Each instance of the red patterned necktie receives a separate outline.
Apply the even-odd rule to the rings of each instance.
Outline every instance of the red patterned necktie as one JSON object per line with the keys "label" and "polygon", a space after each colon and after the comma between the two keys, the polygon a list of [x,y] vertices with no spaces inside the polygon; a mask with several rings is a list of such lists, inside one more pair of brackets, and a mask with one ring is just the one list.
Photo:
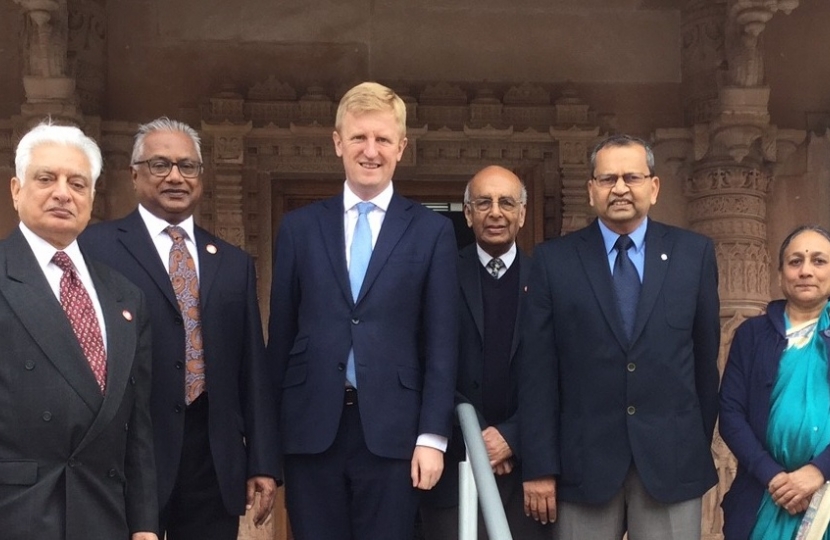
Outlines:
{"label": "red patterned necktie", "polygon": [[199,286],[195,263],[184,242],[185,232],[180,226],[169,226],[164,230],[169,234],[173,241],[169,256],[169,272],[171,281],[180,309],[185,330],[186,346],[185,403],[189,405],[198,398],[205,388],[205,370],[200,313]]}
{"label": "red patterned necktie", "polygon": [[64,272],[60,281],[60,302],[73,328],[75,334],[86,357],[102,393],[105,393],[106,385],[107,361],[100,325],[91,299],[87,291],[78,277],[70,258],[64,251],[57,251],[51,260]]}

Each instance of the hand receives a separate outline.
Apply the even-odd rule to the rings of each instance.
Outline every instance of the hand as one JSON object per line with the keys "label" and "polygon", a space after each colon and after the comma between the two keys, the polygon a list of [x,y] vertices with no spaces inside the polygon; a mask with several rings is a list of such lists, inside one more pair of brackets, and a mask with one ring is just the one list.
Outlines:
{"label": "hand", "polygon": [[514,466],[512,460],[508,458],[505,460],[492,467],[494,474],[499,475],[504,475],[508,474],[513,471]]}
{"label": "hand", "polygon": [[523,482],[524,494],[524,506],[526,515],[543,524],[556,521],[557,514],[556,501],[556,480],[553,476]]}
{"label": "hand", "polygon": [[136,532],[131,535],[131,540],[158,540],[158,536],[154,533],[150,532]]}
{"label": "hand", "polygon": [[792,515],[805,511],[812,496],[823,484],[825,480],[820,470],[811,463],[789,473],[778,473],[770,482],[768,489],[774,502],[785,509]]}
{"label": "hand", "polygon": [[411,462],[411,478],[413,483],[413,487],[424,490],[431,490],[440,479],[444,465],[444,454],[439,450],[431,447],[423,446],[416,446],[413,455]]}
{"label": "hand", "polygon": [[491,426],[483,430],[482,434],[490,463],[492,468],[513,456],[512,450],[499,431],[495,427]]}
{"label": "hand", "polygon": [[246,500],[246,511],[252,509],[254,505],[256,492],[260,494],[258,506],[252,517],[256,527],[260,527],[270,518],[272,509],[276,495],[276,483],[273,478],[266,476],[255,476],[247,479]]}

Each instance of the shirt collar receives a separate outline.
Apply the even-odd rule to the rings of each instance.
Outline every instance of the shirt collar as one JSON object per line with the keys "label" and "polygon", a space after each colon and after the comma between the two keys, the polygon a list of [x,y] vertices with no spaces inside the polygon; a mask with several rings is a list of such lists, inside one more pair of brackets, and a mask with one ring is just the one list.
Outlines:
{"label": "shirt collar", "polygon": [[31,248],[40,267],[45,268],[51,261],[57,251],[62,251],[66,253],[72,261],[74,266],[80,271],[84,266],[83,258],[76,239],[65,248],[60,250],[56,248],[35,233],[20,221],[19,227],[21,231]]}
{"label": "shirt collar", "polygon": [[[138,207],[139,213],[151,237],[155,237],[161,234],[166,234],[165,229],[171,225],[171,224],[153,214],[140,204]],[[177,225],[184,230],[188,238],[195,244],[195,239],[194,232],[195,226],[193,217],[192,215]]]}
{"label": "shirt collar", "polygon": [[[376,207],[385,212],[386,212],[390,204],[394,192],[392,182],[387,186],[383,191],[373,198],[366,202],[372,202]],[[348,211],[355,207],[358,203],[363,202],[349,187],[348,182],[344,182],[344,194],[343,198],[344,202],[344,211]]]}
{"label": "shirt collar", "polygon": [[[639,253],[644,248],[645,235],[649,218],[645,218],[642,222],[633,232],[628,235],[632,241],[634,250]],[[601,219],[598,219],[598,222],[605,246],[607,255],[615,250],[615,244],[617,240],[621,235],[611,230],[605,225]]]}
{"label": "shirt collar", "polygon": [[[515,241],[506,252],[498,257],[501,259],[504,264],[505,269],[509,269],[517,255],[517,249]],[[476,242],[476,249],[480,263],[486,267],[487,265],[494,257],[488,253]]]}

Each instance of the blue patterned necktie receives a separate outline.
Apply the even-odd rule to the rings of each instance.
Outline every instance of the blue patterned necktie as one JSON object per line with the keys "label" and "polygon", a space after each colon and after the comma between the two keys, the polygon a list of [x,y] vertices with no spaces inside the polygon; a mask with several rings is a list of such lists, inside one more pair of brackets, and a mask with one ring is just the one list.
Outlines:
{"label": "blue patterned necktie", "polygon": [[628,249],[633,246],[633,242],[628,235],[621,235],[617,240],[614,247],[618,252],[614,265],[613,274],[613,282],[618,306],[629,342],[632,337],[641,286],[639,275],[635,266],[628,255]]}
{"label": "blue patterned necktie", "polygon": [[[372,255],[372,233],[367,214],[376,206],[370,202],[357,203],[358,217],[351,243],[350,250],[349,278],[353,300],[356,302]],[[350,349],[346,373],[347,382],[357,389],[355,366],[354,350]]]}

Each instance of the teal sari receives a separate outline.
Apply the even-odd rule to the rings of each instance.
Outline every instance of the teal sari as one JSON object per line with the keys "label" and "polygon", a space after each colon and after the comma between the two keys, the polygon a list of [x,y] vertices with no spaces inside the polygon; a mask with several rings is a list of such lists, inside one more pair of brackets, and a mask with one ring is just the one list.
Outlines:
{"label": "teal sari", "polygon": [[[765,445],[773,459],[789,472],[804,466],[830,444],[830,386],[828,382],[827,349],[819,332],[830,327],[830,302],[822,312],[819,318],[793,328],[785,313],[788,343],[780,361],[778,373],[771,396],[771,407]],[[750,536],[750,540],[790,540],[794,538],[804,513],[792,516],[783,508],[775,505],[769,492],[765,492],[757,516],[756,523]],[[824,534],[824,540],[830,540],[830,532]]]}

